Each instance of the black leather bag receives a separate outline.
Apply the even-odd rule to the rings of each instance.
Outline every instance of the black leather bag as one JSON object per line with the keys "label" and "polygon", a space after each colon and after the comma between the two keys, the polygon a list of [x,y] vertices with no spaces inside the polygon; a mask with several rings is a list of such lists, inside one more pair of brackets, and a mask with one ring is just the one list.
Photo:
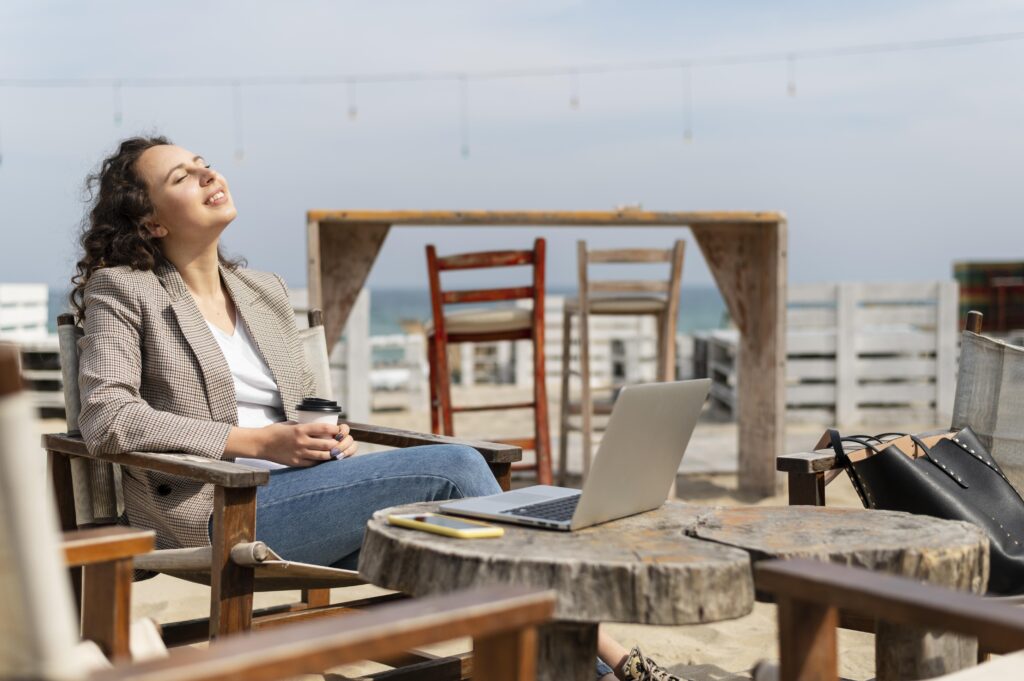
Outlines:
{"label": "black leather bag", "polygon": [[[970,428],[964,429],[929,446],[916,436],[910,436],[923,455],[913,458],[886,439],[903,434],[889,434],[873,437],[860,436],[842,437],[835,431],[829,431],[832,447],[849,476],[866,508],[900,511],[969,522],[983,529],[990,538],[990,577],[988,587],[990,593],[1005,595],[1024,593],[1024,501],[1007,479],[998,465]],[[873,453],[864,459],[853,462],[843,447],[843,442],[856,442]]]}

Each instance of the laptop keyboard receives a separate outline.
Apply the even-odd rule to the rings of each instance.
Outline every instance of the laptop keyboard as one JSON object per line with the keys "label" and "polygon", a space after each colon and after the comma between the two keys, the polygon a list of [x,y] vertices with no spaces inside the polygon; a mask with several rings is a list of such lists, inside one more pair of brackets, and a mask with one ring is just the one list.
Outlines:
{"label": "laptop keyboard", "polygon": [[567,521],[571,520],[579,501],[581,495],[577,495],[531,504],[501,512],[510,515],[560,521]]}

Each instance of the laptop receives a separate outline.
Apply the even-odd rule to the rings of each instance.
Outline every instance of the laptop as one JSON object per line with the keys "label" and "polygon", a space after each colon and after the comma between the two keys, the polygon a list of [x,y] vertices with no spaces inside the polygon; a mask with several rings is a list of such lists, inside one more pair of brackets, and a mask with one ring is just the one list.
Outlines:
{"label": "laptop", "polygon": [[603,437],[582,490],[540,485],[490,496],[471,498],[444,504],[439,509],[447,513],[566,531],[575,530],[657,508],[665,502],[710,387],[709,378],[688,381],[635,385],[624,388],[616,400]]}

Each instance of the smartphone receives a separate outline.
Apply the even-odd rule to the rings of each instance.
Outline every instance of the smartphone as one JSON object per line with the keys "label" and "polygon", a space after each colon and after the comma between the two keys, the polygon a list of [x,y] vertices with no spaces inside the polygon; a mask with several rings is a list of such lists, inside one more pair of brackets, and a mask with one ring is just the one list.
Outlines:
{"label": "smartphone", "polygon": [[388,515],[389,524],[438,534],[451,537],[466,539],[498,537],[503,536],[504,528],[476,521],[431,513],[421,514],[406,514]]}

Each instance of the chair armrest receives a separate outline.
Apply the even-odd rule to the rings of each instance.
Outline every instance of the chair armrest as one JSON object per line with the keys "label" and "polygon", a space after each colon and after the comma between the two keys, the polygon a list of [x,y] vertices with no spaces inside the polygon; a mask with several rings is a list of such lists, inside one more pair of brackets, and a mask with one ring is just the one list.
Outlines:
{"label": "chair armrest", "polygon": [[[553,612],[555,597],[553,593],[509,587],[499,587],[425,598],[385,606],[363,613],[314,620],[254,633],[237,635],[215,643],[204,649],[191,648],[174,650],[168,658],[131,665],[118,665],[90,676],[90,681],[151,681],[186,678],[192,681],[221,681],[227,679],[245,679],[249,681],[267,681],[316,672],[364,659],[380,659],[413,648],[466,636],[473,637],[478,660],[474,658],[474,668],[497,671],[484,678],[499,679],[527,678],[512,673],[519,664],[533,670],[536,638],[522,634],[547,621]],[[514,643],[508,636],[519,632],[517,649],[511,651],[497,643]],[[511,671],[498,671],[494,653],[503,653],[501,663]]]}
{"label": "chair armrest", "polygon": [[755,565],[755,585],[758,590],[773,594],[780,607],[783,601],[829,608],[872,617],[890,623],[965,634],[978,638],[981,645],[990,652],[1003,654],[1024,648],[1024,608],[992,601],[983,597],[867,570],[811,560],[797,559],[782,561],[767,561]]}
{"label": "chair armrest", "polygon": [[819,473],[843,469],[837,464],[834,450],[829,449],[809,452],[799,452],[779,455],[776,460],[776,469],[781,472],[807,474]]}
{"label": "chair armrest", "polygon": [[425,445],[448,444],[466,445],[479,451],[487,463],[513,463],[522,460],[522,449],[516,446],[491,442],[470,440],[447,436],[429,434],[358,423],[348,423],[354,440],[372,444],[395,447],[407,447]]}
{"label": "chair armrest", "polygon": [[269,479],[269,471],[227,461],[180,453],[135,452],[116,454],[90,452],[81,437],[64,434],[47,434],[42,436],[42,446],[45,450],[67,455],[107,462],[124,466],[176,475],[226,488],[241,488],[265,485]]}
{"label": "chair armrest", "polygon": [[86,529],[65,533],[63,537],[62,548],[64,552],[66,565],[74,567],[130,558],[153,550],[155,541],[155,532],[148,530],[112,526]]}

